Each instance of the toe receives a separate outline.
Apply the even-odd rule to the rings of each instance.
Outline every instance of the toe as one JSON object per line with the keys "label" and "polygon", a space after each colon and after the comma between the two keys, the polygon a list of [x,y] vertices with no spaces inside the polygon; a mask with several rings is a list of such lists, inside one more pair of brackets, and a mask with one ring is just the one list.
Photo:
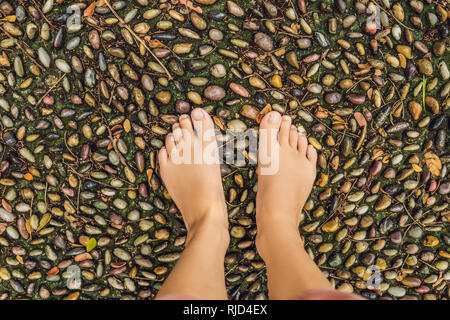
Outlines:
{"label": "toe", "polygon": [[297,147],[299,152],[303,155],[305,155],[308,144],[308,142],[306,136],[302,134],[299,134],[298,141],[298,145]]}
{"label": "toe", "polygon": [[265,115],[261,122],[259,133],[258,161],[260,165],[265,166],[270,165],[272,156],[274,152],[278,152],[279,144],[277,140],[277,135],[280,127],[281,119],[281,114],[275,111],[272,111]]}
{"label": "toe", "polygon": [[317,152],[315,148],[311,145],[309,145],[307,146],[306,155],[307,157],[309,161],[310,161],[314,164],[316,164],[317,158]]}
{"label": "toe", "polygon": [[163,147],[159,150],[158,155],[158,161],[161,168],[161,166],[164,167],[167,163],[168,159],[168,155],[167,151],[165,147]]}
{"label": "toe", "polygon": [[179,117],[180,128],[181,127],[183,134],[183,136],[189,136],[193,135],[193,128],[192,124],[191,119],[189,116],[189,115],[184,114]]}
{"label": "toe", "polygon": [[172,132],[175,142],[176,145],[181,144],[183,140],[183,134],[179,123],[174,123],[172,127]]}
{"label": "toe", "polygon": [[279,135],[279,142],[281,146],[290,144],[289,143],[289,141],[290,129],[292,120],[290,116],[283,116],[282,118]]}
{"label": "toe", "polygon": [[170,156],[174,151],[176,149],[175,140],[172,133],[169,133],[166,137],[165,141],[165,145],[168,155]]}
{"label": "toe", "polygon": [[297,128],[293,125],[291,125],[289,138],[289,142],[290,146],[296,149],[297,149],[298,140],[299,138],[299,134]]}
{"label": "toe", "polygon": [[214,136],[214,124],[210,116],[207,112],[200,108],[196,108],[191,112],[191,117],[193,121],[193,125],[196,133],[198,137],[204,141],[211,141]]}

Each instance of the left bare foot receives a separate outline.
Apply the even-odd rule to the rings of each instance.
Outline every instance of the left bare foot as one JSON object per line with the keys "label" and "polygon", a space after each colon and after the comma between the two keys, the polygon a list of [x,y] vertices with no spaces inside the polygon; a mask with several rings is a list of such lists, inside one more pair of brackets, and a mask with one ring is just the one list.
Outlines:
{"label": "left bare foot", "polygon": [[199,107],[192,111],[191,116],[185,115],[180,116],[179,123],[175,123],[172,128],[172,133],[167,135],[165,146],[160,150],[158,155],[161,177],[168,191],[181,213],[188,231],[188,239],[191,231],[206,228],[223,231],[225,240],[228,236],[228,219],[220,170],[218,150],[214,130],[214,125],[210,115]]}

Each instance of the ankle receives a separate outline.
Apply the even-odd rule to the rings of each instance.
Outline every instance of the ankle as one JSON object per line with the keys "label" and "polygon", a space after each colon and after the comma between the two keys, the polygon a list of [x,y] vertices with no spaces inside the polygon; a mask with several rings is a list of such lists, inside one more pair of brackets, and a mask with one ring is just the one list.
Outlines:
{"label": "ankle", "polygon": [[207,215],[201,220],[197,221],[189,228],[186,241],[186,246],[190,243],[201,242],[206,242],[210,244],[208,245],[215,246],[221,248],[227,248],[230,241],[230,237],[228,229],[228,221],[226,220],[223,221],[217,217],[212,217]]}
{"label": "ankle", "polygon": [[288,224],[281,222],[275,222],[271,224],[263,226],[258,225],[258,230],[255,242],[258,251],[261,257],[264,259],[274,250],[279,250],[280,246],[284,246],[287,244],[297,244],[299,248],[303,249],[303,242],[300,235],[298,228],[293,224]]}

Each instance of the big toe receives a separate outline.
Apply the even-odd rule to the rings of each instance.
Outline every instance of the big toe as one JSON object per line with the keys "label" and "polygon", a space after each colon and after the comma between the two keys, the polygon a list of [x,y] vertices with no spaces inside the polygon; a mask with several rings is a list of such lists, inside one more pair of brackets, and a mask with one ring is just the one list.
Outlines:
{"label": "big toe", "polygon": [[263,119],[262,119],[259,131],[259,148],[258,159],[260,164],[264,165],[268,165],[270,162],[274,152],[277,152],[279,145],[277,138],[281,123],[281,114],[275,111],[273,111],[265,115]]}
{"label": "big toe", "polygon": [[280,113],[276,111],[272,111],[265,115],[261,121],[260,129],[279,130],[280,127],[281,117]]}

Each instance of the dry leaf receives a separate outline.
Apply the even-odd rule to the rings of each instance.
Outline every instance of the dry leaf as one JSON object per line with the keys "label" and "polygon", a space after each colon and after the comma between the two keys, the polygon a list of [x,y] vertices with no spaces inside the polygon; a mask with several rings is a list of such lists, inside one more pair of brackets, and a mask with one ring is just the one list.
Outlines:
{"label": "dry leaf", "polygon": [[193,2],[189,0],[179,0],[179,3],[186,6],[188,8],[195,11],[196,12],[200,14],[202,13],[202,9],[199,7],[194,6]]}
{"label": "dry leaf", "polygon": [[439,176],[442,168],[442,164],[441,161],[438,156],[431,151],[424,153],[424,160],[432,175],[435,176]]}
{"label": "dry leaf", "polygon": [[42,229],[50,222],[52,215],[48,213],[44,214],[40,221],[40,223],[36,231],[40,231]]}
{"label": "dry leaf", "polygon": [[8,223],[0,223],[0,235],[6,230],[7,224]]}
{"label": "dry leaf", "polygon": [[223,122],[221,118],[214,116],[213,115],[213,120],[216,125],[221,129],[219,130],[225,130],[225,127]]}
{"label": "dry leaf", "polygon": [[385,152],[381,149],[374,149],[372,153],[372,157],[371,160],[374,160],[379,157],[383,155],[384,153]]}
{"label": "dry leaf", "polygon": [[5,17],[4,20],[8,21],[9,22],[15,22],[16,20],[16,15],[9,15]]}
{"label": "dry leaf", "polygon": [[267,104],[260,112],[257,116],[256,118],[256,122],[259,124],[264,116],[271,111],[272,111],[272,108],[270,104]]}
{"label": "dry leaf", "polygon": [[160,41],[156,39],[152,39],[148,41],[149,43],[150,48],[158,48],[165,47],[165,45]]}
{"label": "dry leaf", "polygon": [[59,273],[59,268],[56,266],[52,268],[49,271],[48,270],[46,274],[49,275],[55,275]]}
{"label": "dry leaf", "polygon": [[94,12],[96,5],[96,1],[94,1],[84,10],[83,15],[87,17],[88,16],[92,16]]}
{"label": "dry leaf", "polygon": [[10,62],[6,53],[3,51],[1,56],[0,57],[0,66],[10,67],[8,66],[10,66]]}
{"label": "dry leaf", "polygon": [[147,176],[147,180],[149,184],[150,185],[151,185],[151,181],[153,174],[153,169],[147,169],[146,172]]}

